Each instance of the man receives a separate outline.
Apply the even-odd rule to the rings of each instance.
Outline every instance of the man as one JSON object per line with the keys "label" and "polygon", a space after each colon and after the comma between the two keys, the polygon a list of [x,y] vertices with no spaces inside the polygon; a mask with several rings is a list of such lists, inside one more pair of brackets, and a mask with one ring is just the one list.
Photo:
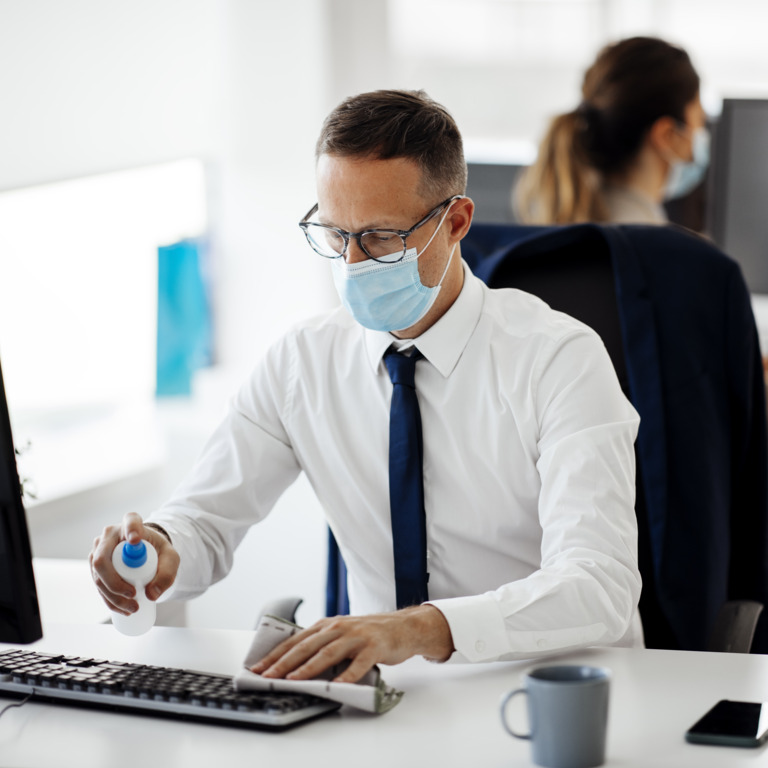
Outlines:
{"label": "man", "polygon": [[[192,597],[229,572],[233,551],[250,525],[264,518],[285,488],[304,470],[322,504],[348,567],[352,616],[324,619],[277,647],[254,670],[270,677],[311,678],[338,661],[352,660],[338,681],[354,682],[376,663],[394,664],[419,654],[431,659],[479,661],[526,657],[595,644],[641,645],[634,495],[634,443],[639,417],[623,396],[602,341],[589,329],[521,291],[487,289],[461,261],[459,244],[472,223],[473,202],[465,196],[466,170],[460,134],[451,116],[422,92],[380,91],[346,99],[326,120],[317,147],[317,204],[302,222],[309,244],[328,261],[344,307],[300,325],[275,344],[236,396],[229,413],[181,490],[146,525],[134,514],[96,539],[91,557],[94,580],[111,610],[135,611],[132,591],[112,570],[109,554],[120,539],[145,537],[159,549],[160,567],[146,594],[154,600],[174,583],[176,597]],[[395,440],[394,366],[410,355],[422,425],[423,479],[417,470],[418,521],[403,513],[411,497],[401,487],[398,465],[420,469],[409,455],[410,443]],[[424,559],[420,583],[409,593],[403,561]],[[402,554],[423,531],[423,554]]]}

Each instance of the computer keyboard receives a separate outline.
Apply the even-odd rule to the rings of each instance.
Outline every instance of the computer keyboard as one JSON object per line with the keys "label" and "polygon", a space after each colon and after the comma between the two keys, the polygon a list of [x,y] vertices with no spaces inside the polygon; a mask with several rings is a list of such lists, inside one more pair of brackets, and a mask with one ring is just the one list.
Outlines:
{"label": "computer keyboard", "polygon": [[265,692],[239,692],[234,690],[230,676],[172,668],[60,655],[24,650],[9,650],[0,653],[0,696],[24,697],[32,694],[32,701],[45,701],[57,704],[85,706],[157,717],[167,717],[258,729],[282,730],[338,709],[340,704],[308,695]]}

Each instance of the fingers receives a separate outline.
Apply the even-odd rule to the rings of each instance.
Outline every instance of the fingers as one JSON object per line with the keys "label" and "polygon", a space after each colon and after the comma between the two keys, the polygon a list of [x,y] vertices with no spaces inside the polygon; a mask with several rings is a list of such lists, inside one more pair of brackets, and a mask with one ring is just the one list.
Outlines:
{"label": "fingers", "polygon": [[98,588],[103,601],[109,610],[126,616],[138,610],[138,604],[136,601],[119,599],[113,602],[113,600],[108,597],[108,592],[102,588],[100,584],[96,582]]}
{"label": "fingers", "polygon": [[146,533],[154,533],[154,538],[150,542],[158,550],[158,563],[157,572],[153,580],[146,587],[146,596],[151,600],[157,600],[174,583],[180,563],[180,556],[163,535],[152,531],[151,529],[145,528]]}
{"label": "fingers", "polygon": [[[293,643],[285,642],[272,653],[268,659],[262,660],[268,662],[263,673],[265,677],[295,679],[293,680],[310,679],[348,658],[348,653],[353,652],[349,640],[339,641],[340,631],[324,627],[321,631],[311,631],[297,634],[292,640],[297,640]],[[274,660],[275,652],[278,652],[278,658]]]}
{"label": "fingers", "polygon": [[150,528],[144,526],[141,516],[135,513],[127,513],[119,525],[107,526],[99,537],[94,540],[89,559],[93,580],[102,598],[110,610],[127,615],[138,610],[138,604],[135,599],[135,588],[119,576],[112,563],[112,553],[121,541],[126,540],[134,544],[143,538],[156,549],[158,556],[158,568],[154,579],[146,587],[145,592],[147,599],[156,600],[174,583],[181,559],[166,537]]}
{"label": "fingers", "polygon": [[359,653],[342,672],[334,678],[333,682],[355,683],[364,677],[367,672],[371,670],[378,661],[375,655],[368,653]]}
{"label": "fingers", "polygon": [[124,517],[122,523],[122,538],[130,543],[135,545],[143,538],[148,540],[141,516],[134,512],[129,512]]}
{"label": "fingers", "polygon": [[[275,647],[256,664],[250,669],[258,674],[262,674],[272,667],[279,660],[307,637],[317,632],[320,622],[286,639]],[[274,677],[279,677],[290,672],[293,668],[286,665],[283,674],[276,674],[272,673],[265,676]],[[281,672],[284,667],[280,667]]]}
{"label": "fingers", "polygon": [[121,526],[107,526],[99,537],[95,538],[89,558],[93,580],[104,601],[110,609],[127,615],[138,610],[138,605],[134,599],[135,595],[135,588],[123,580],[117,573],[112,564],[112,552],[121,540]]}
{"label": "fingers", "polygon": [[378,661],[383,661],[391,655],[386,650],[387,637],[377,630],[377,624],[365,619],[350,617],[323,620],[290,638],[279,645],[251,669],[255,672],[269,678],[284,678],[292,680],[312,679],[330,669],[344,663],[344,668],[333,678],[338,682],[358,682]]}
{"label": "fingers", "polygon": [[359,639],[343,636],[324,645],[319,644],[326,638],[320,634],[306,641],[306,648],[301,644],[294,649],[294,659],[286,659],[290,665],[309,654],[306,660],[285,676],[288,680],[304,680],[316,678],[323,673],[330,670],[333,676],[333,682],[341,682],[354,683],[361,679],[380,659],[380,650],[375,643],[361,643]]}
{"label": "fingers", "polygon": [[[135,513],[128,513],[123,520],[122,527],[124,538],[132,543],[136,543],[139,539],[143,539],[154,547],[158,555],[158,563],[156,575],[150,583],[146,585],[145,594],[149,600],[157,600],[174,583],[180,563],[180,557],[166,536],[151,527],[144,525],[141,517]],[[135,542],[128,537],[138,537]]]}

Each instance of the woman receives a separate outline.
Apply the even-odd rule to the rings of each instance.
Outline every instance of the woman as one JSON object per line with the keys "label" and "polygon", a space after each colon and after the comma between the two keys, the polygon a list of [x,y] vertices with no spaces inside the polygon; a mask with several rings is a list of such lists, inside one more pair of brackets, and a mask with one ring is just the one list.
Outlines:
{"label": "woman", "polygon": [[573,111],[554,118],[542,142],[536,162],[525,171],[514,193],[513,204],[518,220],[532,224],[564,224],[584,221],[664,224],[667,219],[661,204],[665,199],[682,196],[695,187],[704,175],[709,159],[709,139],[699,95],[699,78],[685,50],[655,38],[633,37],[604,48],[583,78],[581,104]]}

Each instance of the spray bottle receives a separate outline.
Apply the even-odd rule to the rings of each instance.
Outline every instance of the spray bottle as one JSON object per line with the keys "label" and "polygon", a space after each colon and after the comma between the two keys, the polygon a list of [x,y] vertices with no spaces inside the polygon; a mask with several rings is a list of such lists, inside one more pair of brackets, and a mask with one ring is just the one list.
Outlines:
{"label": "spray bottle", "polygon": [[158,560],[157,553],[153,546],[144,540],[140,540],[136,545],[122,540],[113,551],[112,560],[114,568],[123,579],[134,586],[136,590],[135,599],[139,606],[138,610],[129,616],[112,612],[112,623],[122,634],[136,636],[146,633],[154,624],[156,619],[156,604],[145,596],[145,587],[156,575]]}

